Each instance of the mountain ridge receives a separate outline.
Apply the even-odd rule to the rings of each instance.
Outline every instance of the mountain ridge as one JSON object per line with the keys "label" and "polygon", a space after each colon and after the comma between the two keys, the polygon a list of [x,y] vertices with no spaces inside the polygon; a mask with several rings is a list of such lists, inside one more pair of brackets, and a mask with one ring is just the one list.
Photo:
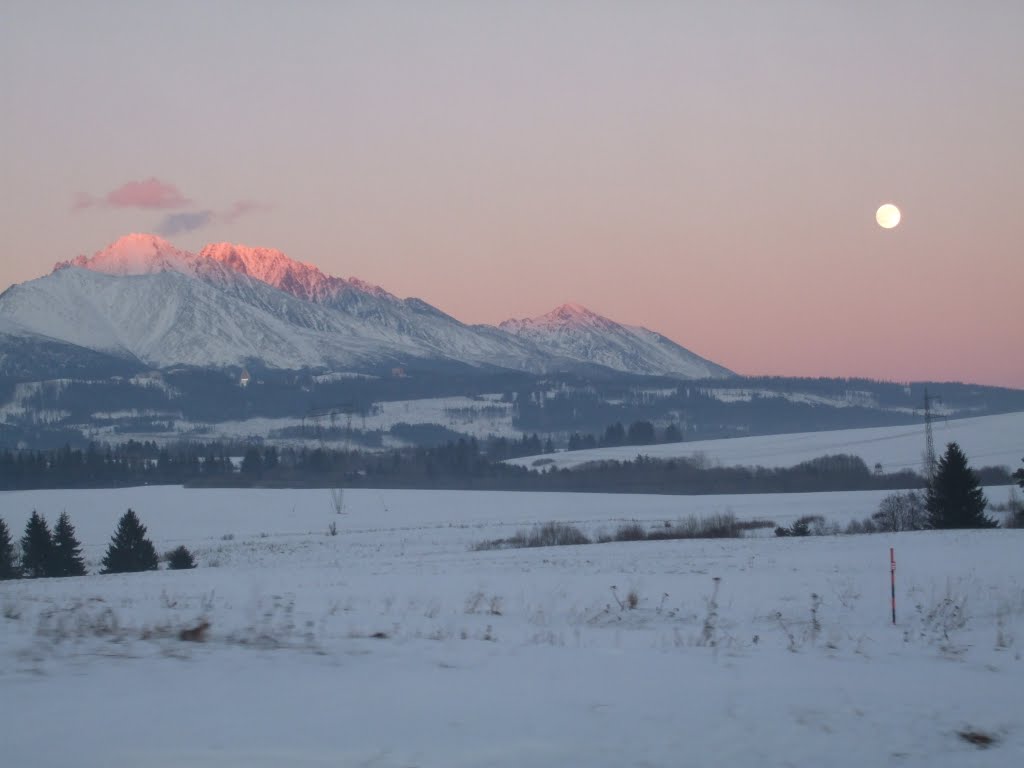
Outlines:
{"label": "mountain ridge", "polygon": [[401,298],[363,280],[330,276],[312,264],[293,259],[280,250],[224,242],[207,244],[197,253],[182,250],[159,236],[135,232],[122,237],[96,253],[56,263],[51,274],[11,287],[0,296],[0,314],[29,332],[84,348],[137,360],[158,367],[179,364],[221,367],[259,360],[275,368],[357,368],[420,359],[435,359],[535,372],[593,365],[631,373],[696,378],[732,376],[731,371],[697,356],[653,330],[619,324],[578,304],[565,304],[540,318],[506,321],[496,326],[466,324],[419,298]]}

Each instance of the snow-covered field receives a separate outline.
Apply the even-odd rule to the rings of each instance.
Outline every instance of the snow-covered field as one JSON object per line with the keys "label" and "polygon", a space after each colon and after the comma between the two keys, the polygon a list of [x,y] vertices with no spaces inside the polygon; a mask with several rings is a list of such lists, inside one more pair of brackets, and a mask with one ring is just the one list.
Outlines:
{"label": "snow-covered field", "polygon": [[[358,414],[352,416],[350,426],[361,431],[389,430],[399,423],[443,425],[455,431],[480,438],[491,436],[519,437],[520,433],[513,425],[512,404],[500,401],[500,395],[483,395],[478,397],[457,396],[398,401],[383,401],[375,404],[374,412],[365,416]],[[270,441],[276,444],[316,446],[325,443],[344,448],[347,440],[322,437],[322,430],[331,427],[344,429],[350,423],[345,415],[340,413],[332,416],[311,417],[305,419],[257,417],[249,419],[207,423],[193,422],[168,414],[175,427],[169,432],[118,432],[115,425],[101,427],[78,425],[89,438],[102,441],[153,440],[159,443],[180,441],[183,437],[197,439],[233,439],[266,438],[278,429],[304,429],[308,437],[274,438]],[[101,417],[110,415],[97,413],[93,417]],[[391,440],[389,444],[399,445],[399,441]],[[5,414],[0,409],[0,419]]]}
{"label": "snow-covered field", "polygon": [[[140,514],[160,552],[183,542],[198,554],[197,570],[0,583],[0,750],[3,766],[784,766],[1008,766],[1024,760],[1024,660],[1024,574],[1020,567],[1024,531],[933,532],[845,537],[620,543],[527,550],[471,551],[472,544],[547,520],[574,522],[590,535],[633,518],[654,526],[687,514],[732,510],[740,517],[770,517],[780,523],[813,511],[840,522],[872,513],[881,493],[709,497],[447,492],[347,491],[344,516],[334,514],[328,491],[194,490],[165,487],[94,491],[41,491],[0,493],[0,513],[17,536],[32,508],[51,520],[68,510],[94,571],[118,517],[130,506]],[[211,622],[207,643],[182,642],[177,633],[205,618]],[[889,546],[897,557],[897,624],[890,624]],[[957,735],[974,730],[996,741],[983,750]],[[988,489],[990,501],[1004,501],[1006,489]]]}
{"label": "snow-covered field", "polygon": [[[606,460],[633,460],[639,454],[657,458],[696,457],[723,465],[757,465],[775,467],[790,466],[828,454],[844,453],[858,455],[872,468],[878,462],[886,472],[921,468],[925,439],[925,426],[919,425],[784,434],[642,446],[628,446],[592,449],[513,459],[509,462],[529,467],[539,460],[559,468],[571,468],[587,462]],[[940,456],[947,442],[958,442],[974,467],[993,466],[1019,467],[1024,453],[1024,411],[1007,414],[933,422],[934,442]]]}

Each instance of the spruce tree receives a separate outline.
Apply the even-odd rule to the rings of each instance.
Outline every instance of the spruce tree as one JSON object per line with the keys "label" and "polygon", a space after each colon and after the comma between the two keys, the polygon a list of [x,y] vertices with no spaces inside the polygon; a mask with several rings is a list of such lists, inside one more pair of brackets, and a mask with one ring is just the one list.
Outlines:
{"label": "spruce tree", "polygon": [[50,562],[50,575],[60,577],[85,575],[86,571],[83,559],[81,555],[81,546],[75,535],[75,530],[67,513],[62,512],[54,529],[52,554]]}
{"label": "spruce tree", "polygon": [[21,562],[21,569],[24,576],[30,578],[38,578],[50,575],[49,571],[52,552],[52,539],[50,531],[45,519],[34,510],[26,525],[25,532],[21,540],[22,557]]}
{"label": "spruce tree", "polygon": [[193,555],[184,545],[181,545],[167,553],[168,569],[176,570],[179,569],[191,569],[197,567]]}
{"label": "spruce tree", "polygon": [[934,478],[927,491],[926,504],[929,528],[937,529],[991,528],[997,526],[997,522],[983,514],[988,503],[976,475],[969,467],[966,457],[956,442],[948,443],[945,454],[938,461]]}
{"label": "spruce tree", "polygon": [[158,566],[158,557],[152,542],[145,537],[146,529],[133,510],[129,510],[121,517],[106,554],[102,561],[102,574],[156,570]]}
{"label": "spruce tree", "polygon": [[10,536],[10,532],[4,520],[0,518],[0,580],[13,579],[20,576],[15,549]]}

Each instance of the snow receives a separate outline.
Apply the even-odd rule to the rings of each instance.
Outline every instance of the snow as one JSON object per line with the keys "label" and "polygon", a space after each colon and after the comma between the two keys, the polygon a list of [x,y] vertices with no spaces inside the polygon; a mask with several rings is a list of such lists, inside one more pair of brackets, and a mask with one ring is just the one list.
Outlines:
{"label": "snow", "polygon": [[415,358],[442,359],[521,370],[559,370],[571,359],[639,373],[673,373],[688,377],[722,376],[728,372],[648,330],[622,326],[579,307],[561,308],[568,313],[555,336],[542,333],[534,337],[485,325],[467,325],[416,298],[402,299],[356,278],[344,279],[326,275],[311,264],[295,261],[278,250],[225,243],[208,244],[198,254],[180,250],[162,238],[144,234],[126,235],[98,253],[58,263],[51,275],[10,287],[0,299],[0,326],[7,335],[42,336],[161,368],[181,364],[212,367],[240,366],[255,358],[274,368],[308,368],[357,369]]}
{"label": "snow", "polygon": [[[721,465],[787,467],[828,454],[846,453],[860,456],[871,468],[878,462],[886,472],[920,468],[925,444],[925,428],[923,424],[903,426],[771,435],[640,446],[626,446],[582,450],[514,459],[509,462],[527,467],[539,460],[557,468],[571,468],[588,462],[612,460],[634,460],[639,454],[659,459],[686,457]],[[939,454],[948,442],[957,442],[967,455],[973,467],[992,466],[1018,467],[1024,452],[1020,437],[1024,432],[1024,411],[1006,414],[933,422],[934,443]]]}
{"label": "snow", "polygon": [[[995,530],[839,537],[621,543],[531,550],[470,551],[471,544],[546,520],[574,521],[589,533],[634,517],[653,524],[685,514],[733,507],[737,514],[785,518],[812,508],[836,519],[870,514],[878,494],[821,494],[744,497],[693,497],[348,490],[343,515],[334,514],[327,490],[194,490],[154,488],[0,493],[1,514],[16,533],[34,508],[53,520],[62,509],[69,511],[93,570],[121,512],[136,509],[161,552],[183,542],[195,550],[201,567],[189,571],[0,583],[0,735],[6,766],[319,766],[814,765],[1013,766],[1024,754],[1024,718],[1019,707],[1024,671],[1024,582],[1018,565],[1024,532]],[[205,617],[212,623],[207,643],[182,643],[176,635]],[[889,546],[897,557],[897,625],[889,620]],[[998,740],[982,751],[956,736],[964,729],[982,730]],[[639,599],[634,611],[617,605],[632,590]]]}
{"label": "snow", "polygon": [[[758,388],[728,387],[726,388],[701,388],[702,393],[722,402],[730,403],[741,402],[750,402],[756,398],[778,398],[791,402],[812,405],[821,405],[838,408],[855,407],[883,410],[893,413],[915,414],[919,411],[909,407],[880,407],[876,395],[870,392],[853,390],[832,397],[798,392],[783,392]],[[948,415],[954,413],[951,407],[938,403],[932,407],[932,413],[937,416]]]}
{"label": "snow", "polygon": [[[513,426],[512,403],[501,402],[502,394],[493,394],[476,397],[459,396],[378,402],[374,404],[373,412],[366,415],[353,414],[351,424],[353,430],[386,432],[398,423],[440,425],[481,440],[491,436],[517,437],[522,433]],[[322,429],[330,427],[345,429],[349,421],[344,414],[303,419],[258,417],[212,423],[196,422],[178,418],[173,414],[166,414],[175,419],[173,433],[117,433],[112,427],[90,428],[88,434],[111,442],[144,439],[160,442],[173,441],[186,434],[191,437],[207,435],[233,439],[257,438],[266,439],[276,431],[288,428],[305,428],[305,438],[269,438],[268,442],[280,445],[319,445],[321,441],[335,445],[345,445],[347,437],[323,436]]]}
{"label": "snow", "polygon": [[553,355],[581,362],[593,363],[617,370],[656,375],[677,375],[688,379],[722,378],[732,376],[732,372],[698,356],[661,335],[641,327],[622,325],[599,315],[578,304],[565,304],[545,315],[530,319],[511,319],[498,324],[501,330],[531,342]]}

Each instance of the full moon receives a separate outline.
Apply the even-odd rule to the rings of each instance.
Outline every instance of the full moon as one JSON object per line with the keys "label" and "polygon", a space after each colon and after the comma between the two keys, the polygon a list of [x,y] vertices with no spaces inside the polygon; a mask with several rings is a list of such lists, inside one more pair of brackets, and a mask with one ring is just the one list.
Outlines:
{"label": "full moon", "polygon": [[879,226],[886,229],[890,229],[895,227],[900,223],[901,215],[900,211],[897,206],[887,203],[879,207],[876,212],[876,220]]}

